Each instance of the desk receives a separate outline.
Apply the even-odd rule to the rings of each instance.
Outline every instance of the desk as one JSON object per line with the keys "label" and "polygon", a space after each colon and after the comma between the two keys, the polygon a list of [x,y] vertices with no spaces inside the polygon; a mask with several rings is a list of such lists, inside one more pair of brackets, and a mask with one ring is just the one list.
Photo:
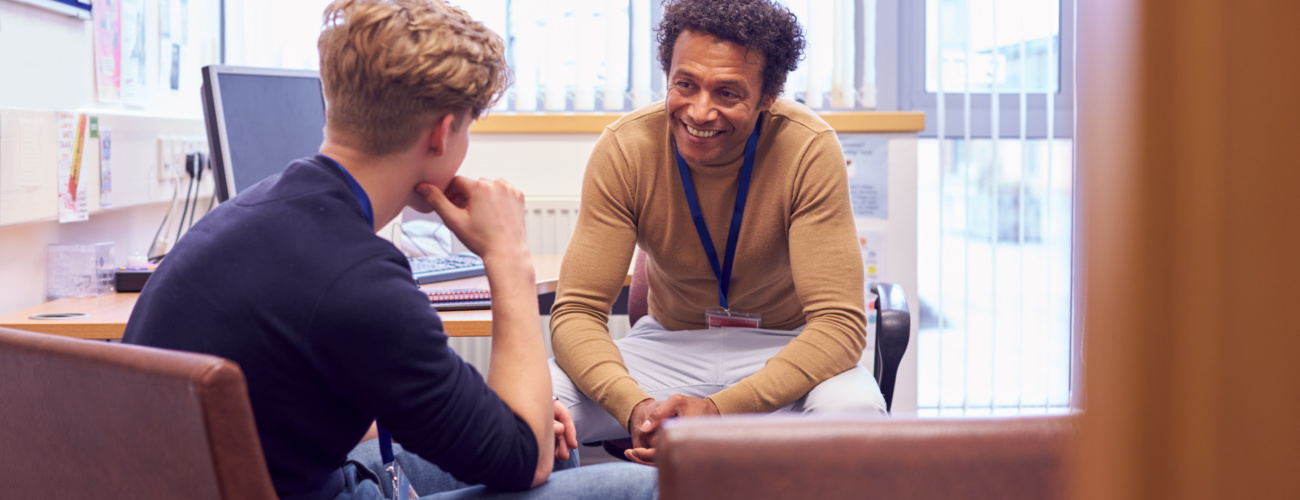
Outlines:
{"label": "desk", "polygon": [[[19,311],[0,315],[0,327],[86,339],[120,339],[139,294],[135,293],[118,293],[98,297],[58,299]],[[472,311],[448,311],[439,313],[448,336],[491,336],[491,310]],[[562,255],[538,255],[533,257],[539,295],[556,292]],[[453,289],[469,288],[488,289],[487,277],[475,277],[420,286],[424,290]],[[89,314],[86,318],[57,320],[33,320],[28,317],[37,314],[71,312]]]}

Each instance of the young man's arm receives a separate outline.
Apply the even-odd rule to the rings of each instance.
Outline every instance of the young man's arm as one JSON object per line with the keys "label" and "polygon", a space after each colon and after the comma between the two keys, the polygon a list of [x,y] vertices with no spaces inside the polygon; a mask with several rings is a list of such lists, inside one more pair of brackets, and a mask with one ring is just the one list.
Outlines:
{"label": "young man's arm", "polygon": [[468,248],[483,259],[492,294],[492,353],[487,378],[488,385],[532,430],[538,442],[538,461],[532,485],[536,486],[546,481],[553,467],[555,442],[553,424],[552,388],[537,308],[535,273],[525,238],[523,194],[504,181],[472,180],[457,176],[444,193],[429,184],[419,185],[419,191],[431,204],[446,224]]}

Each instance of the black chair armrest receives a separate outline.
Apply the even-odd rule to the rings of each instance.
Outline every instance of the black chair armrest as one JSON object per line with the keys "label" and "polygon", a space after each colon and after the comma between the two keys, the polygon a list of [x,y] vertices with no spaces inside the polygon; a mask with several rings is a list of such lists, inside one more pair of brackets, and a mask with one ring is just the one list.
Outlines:
{"label": "black chair armrest", "polygon": [[877,296],[875,301],[876,317],[876,331],[874,375],[883,394],[888,410],[892,410],[892,403],[898,367],[910,341],[910,314],[905,293],[900,285],[884,282],[877,282],[870,285],[870,291]]}

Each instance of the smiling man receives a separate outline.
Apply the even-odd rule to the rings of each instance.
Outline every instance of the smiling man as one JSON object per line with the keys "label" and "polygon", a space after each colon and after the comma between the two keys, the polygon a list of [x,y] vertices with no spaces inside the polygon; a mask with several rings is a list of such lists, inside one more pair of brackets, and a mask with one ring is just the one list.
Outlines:
{"label": "smiling man", "polygon": [[[660,58],[668,83],[666,100],[626,115],[606,129],[591,156],[585,176],[579,220],[564,261],[551,323],[555,356],[551,367],[555,393],[573,413],[580,442],[632,437],[628,459],[652,463],[658,430],[665,419],[680,416],[770,412],[778,410],[884,412],[884,401],[870,373],[858,363],[865,345],[863,272],[849,199],[844,158],[833,129],[801,104],[778,98],[788,73],[796,67],[805,43],[800,26],[790,11],[767,0],[669,0],[659,27]],[[616,342],[608,335],[607,316],[624,280],[635,246],[647,254],[649,314],[637,323],[627,337]]]}

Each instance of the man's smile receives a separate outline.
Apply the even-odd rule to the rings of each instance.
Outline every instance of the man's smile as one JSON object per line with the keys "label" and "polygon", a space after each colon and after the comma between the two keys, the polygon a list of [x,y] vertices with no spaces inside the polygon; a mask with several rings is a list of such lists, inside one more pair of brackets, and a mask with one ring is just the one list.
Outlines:
{"label": "man's smile", "polygon": [[683,125],[690,135],[701,138],[709,138],[715,136],[722,131],[716,130],[702,130],[694,128],[688,125],[683,122]]}

